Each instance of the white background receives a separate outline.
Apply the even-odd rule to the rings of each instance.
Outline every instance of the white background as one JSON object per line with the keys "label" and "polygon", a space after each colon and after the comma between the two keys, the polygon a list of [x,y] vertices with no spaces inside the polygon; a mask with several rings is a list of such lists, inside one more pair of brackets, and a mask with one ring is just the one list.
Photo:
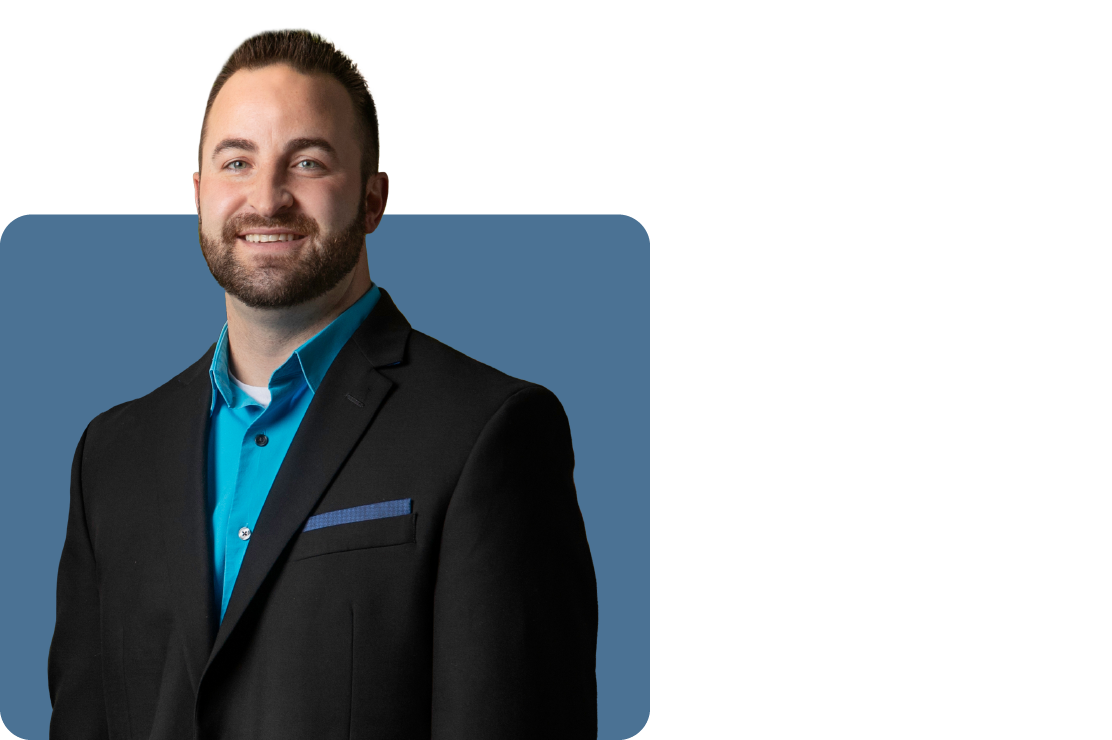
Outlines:
{"label": "white background", "polygon": [[652,715],[640,738],[1096,738],[1112,734],[1112,599],[1109,595],[1112,451],[1112,260],[1109,255],[1112,17],[1096,2],[798,2],[653,4],[567,1],[545,5],[521,3],[314,3],[42,4],[3,9],[0,225],[26,213],[191,213],[198,130],[209,85],[229,52],[245,37],[267,28],[308,27],[330,38],[361,65],[381,111],[382,167],[391,175],[391,213],[627,214],[641,221],[652,240]]}

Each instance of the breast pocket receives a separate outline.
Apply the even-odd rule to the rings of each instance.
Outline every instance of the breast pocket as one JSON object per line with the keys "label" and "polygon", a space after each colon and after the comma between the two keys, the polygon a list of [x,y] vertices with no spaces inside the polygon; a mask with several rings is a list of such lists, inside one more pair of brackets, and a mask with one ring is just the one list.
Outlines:
{"label": "breast pocket", "polygon": [[290,554],[290,560],[295,561],[332,553],[412,543],[416,541],[416,512],[360,521],[331,524],[299,533]]}

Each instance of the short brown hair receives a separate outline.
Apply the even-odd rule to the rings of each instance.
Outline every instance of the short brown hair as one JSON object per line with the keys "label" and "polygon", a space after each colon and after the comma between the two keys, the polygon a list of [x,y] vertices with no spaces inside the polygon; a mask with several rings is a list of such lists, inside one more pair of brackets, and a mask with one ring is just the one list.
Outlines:
{"label": "short brown hair", "polygon": [[209,112],[220,90],[233,74],[242,69],[252,70],[280,63],[286,63],[301,74],[321,73],[329,75],[342,84],[351,97],[363,142],[361,169],[362,178],[365,183],[370,175],[378,172],[379,147],[377,115],[373,99],[364,78],[353,61],[320,35],[304,30],[265,31],[244,41],[230,56],[214,82],[209,95],[204,116],[199,147],[199,172],[203,153],[203,145]]}

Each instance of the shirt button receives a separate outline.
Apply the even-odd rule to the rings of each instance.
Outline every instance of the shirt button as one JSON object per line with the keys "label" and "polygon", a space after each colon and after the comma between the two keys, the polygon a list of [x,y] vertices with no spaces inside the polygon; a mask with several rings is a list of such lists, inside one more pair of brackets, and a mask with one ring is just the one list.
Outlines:
{"label": "shirt button", "polygon": [[241,540],[246,541],[250,539],[252,532],[248,527],[244,527],[239,530],[238,536]]}
{"label": "shirt button", "polygon": [[255,438],[255,442],[258,446],[262,447],[268,445],[268,437],[264,434],[258,434]]}

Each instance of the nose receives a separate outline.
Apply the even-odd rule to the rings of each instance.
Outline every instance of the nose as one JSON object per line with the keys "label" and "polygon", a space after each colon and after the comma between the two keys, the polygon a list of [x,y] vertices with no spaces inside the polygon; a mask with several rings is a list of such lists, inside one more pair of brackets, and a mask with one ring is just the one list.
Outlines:
{"label": "nose", "polygon": [[265,217],[272,217],[293,204],[293,196],[287,186],[285,167],[271,166],[261,168],[254,180],[249,200],[249,204],[256,212]]}

